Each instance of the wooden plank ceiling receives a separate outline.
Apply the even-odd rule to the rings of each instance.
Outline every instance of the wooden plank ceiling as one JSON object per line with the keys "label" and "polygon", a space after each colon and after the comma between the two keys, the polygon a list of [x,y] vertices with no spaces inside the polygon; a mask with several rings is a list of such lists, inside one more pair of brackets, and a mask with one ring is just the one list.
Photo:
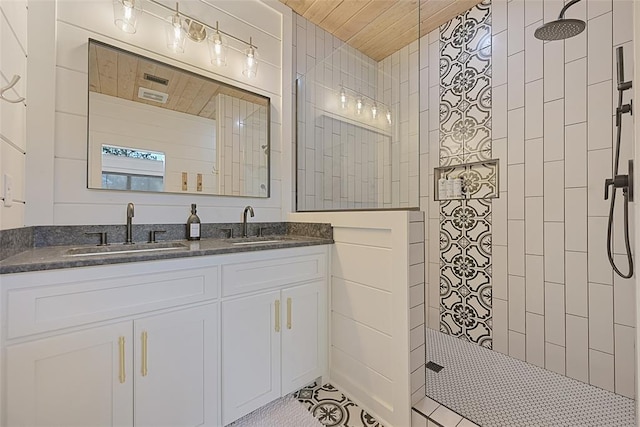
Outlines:
{"label": "wooden plank ceiling", "polygon": [[437,28],[459,14],[481,2],[481,0],[279,0],[297,13],[376,61],[380,61],[408,44]]}
{"label": "wooden plank ceiling", "polygon": [[[149,59],[97,44],[91,44],[89,52],[89,90],[94,92],[129,100],[184,113],[212,119],[216,119],[216,95],[222,93],[262,105],[266,104],[265,100],[252,94],[229,87],[213,80],[180,70]],[[138,98],[138,91],[140,87],[168,94],[168,99],[165,104]],[[154,78],[166,80],[166,84],[156,82]],[[152,81],[145,77],[151,75]]]}

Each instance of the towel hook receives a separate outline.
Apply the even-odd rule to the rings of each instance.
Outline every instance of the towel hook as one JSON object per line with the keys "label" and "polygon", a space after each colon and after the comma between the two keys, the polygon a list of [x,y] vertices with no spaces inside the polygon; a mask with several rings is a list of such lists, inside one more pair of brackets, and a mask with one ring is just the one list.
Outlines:
{"label": "towel hook", "polygon": [[9,99],[4,96],[4,93],[14,87],[20,79],[20,75],[14,75],[11,81],[8,85],[3,88],[0,88],[0,99],[4,100],[10,103],[20,103],[24,101],[25,100],[24,96],[17,99]]}

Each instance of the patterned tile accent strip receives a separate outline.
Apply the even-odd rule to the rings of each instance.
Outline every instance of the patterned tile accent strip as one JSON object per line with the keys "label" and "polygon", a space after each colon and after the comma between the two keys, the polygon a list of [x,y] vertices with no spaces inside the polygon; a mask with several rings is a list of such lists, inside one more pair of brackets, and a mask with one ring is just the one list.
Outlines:
{"label": "patterned tile accent strip", "polygon": [[[486,0],[480,4],[457,17],[440,27],[440,94],[439,105],[440,165],[451,167],[490,159],[492,154],[491,143],[491,2]],[[489,199],[479,198],[474,200],[452,200],[440,202],[440,330],[444,333],[460,337],[492,349],[491,212],[493,203]],[[477,181],[489,183],[495,180],[495,170],[480,167],[463,171],[468,174],[473,173]]]}
{"label": "patterned tile accent strip", "polygon": [[427,396],[484,427],[552,427],[556,426],[571,427],[612,427],[635,426],[635,401],[602,389],[572,379],[507,356],[427,328],[427,359],[447,367],[438,374],[425,368],[427,379]]}
{"label": "patterned tile accent strip", "polygon": [[323,425],[333,427],[385,427],[373,417],[365,411],[360,408],[352,401],[341,392],[330,384],[326,384],[321,386],[314,383],[299,390],[294,395]]}

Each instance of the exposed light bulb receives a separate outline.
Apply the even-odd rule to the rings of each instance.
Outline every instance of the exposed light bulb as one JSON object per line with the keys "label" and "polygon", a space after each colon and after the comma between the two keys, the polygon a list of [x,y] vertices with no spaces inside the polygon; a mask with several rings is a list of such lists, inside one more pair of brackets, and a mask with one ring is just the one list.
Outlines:
{"label": "exposed light bulb", "polygon": [[374,102],[371,108],[371,114],[373,119],[375,120],[377,117],[378,112],[377,108],[377,104],[378,103]]}
{"label": "exposed light bulb", "polygon": [[356,114],[359,115],[361,114],[363,106],[363,102],[361,97],[359,95],[358,98],[356,100]]}
{"label": "exposed light bulb", "polygon": [[340,100],[342,110],[347,108],[347,97],[345,89],[341,85],[340,94]]}
{"label": "exposed light bulb", "polygon": [[250,37],[249,47],[245,51],[245,62],[243,71],[243,75],[248,78],[253,78],[257,75],[258,61],[257,48],[252,45],[252,40]]}
{"label": "exposed light bulb", "polygon": [[124,11],[124,17],[126,20],[130,20],[133,14],[133,5],[129,2],[128,1],[123,3]]}
{"label": "exposed light bulb", "polygon": [[227,55],[228,47],[226,41],[222,36],[218,28],[218,22],[216,22],[216,32],[210,36],[208,40],[210,52],[211,61],[212,65],[219,66],[227,66]]}
{"label": "exposed light bulb", "polygon": [[388,124],[391,125],[392,123],[392,118],[391,111],[389,110],[387,110],[386,115],[386,119]]}

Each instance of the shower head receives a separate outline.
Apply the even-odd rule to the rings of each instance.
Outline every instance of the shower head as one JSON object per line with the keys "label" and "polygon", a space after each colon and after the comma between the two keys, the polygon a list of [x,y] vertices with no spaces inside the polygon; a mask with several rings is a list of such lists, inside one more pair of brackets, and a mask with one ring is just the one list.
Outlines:
{"label": "shower head", "polygon": [[539,39],[548,41],[563,40],[577,35],[583,31],[586,26],[586,22],[576,19],[566,19],[562,18],[557,20],[549,22],[536,29],[534,36]]}
{"label": "shower head", "polygon": [[537,39],[548,41],[563,40],[577,35],[583,31],[586,27],[586,23],[584,21],[576,19],[565,19],[564,14],[568,8],[581,0],[572,0],[563,7],[557,20],[549,22],[536,29],[534,35]]}

